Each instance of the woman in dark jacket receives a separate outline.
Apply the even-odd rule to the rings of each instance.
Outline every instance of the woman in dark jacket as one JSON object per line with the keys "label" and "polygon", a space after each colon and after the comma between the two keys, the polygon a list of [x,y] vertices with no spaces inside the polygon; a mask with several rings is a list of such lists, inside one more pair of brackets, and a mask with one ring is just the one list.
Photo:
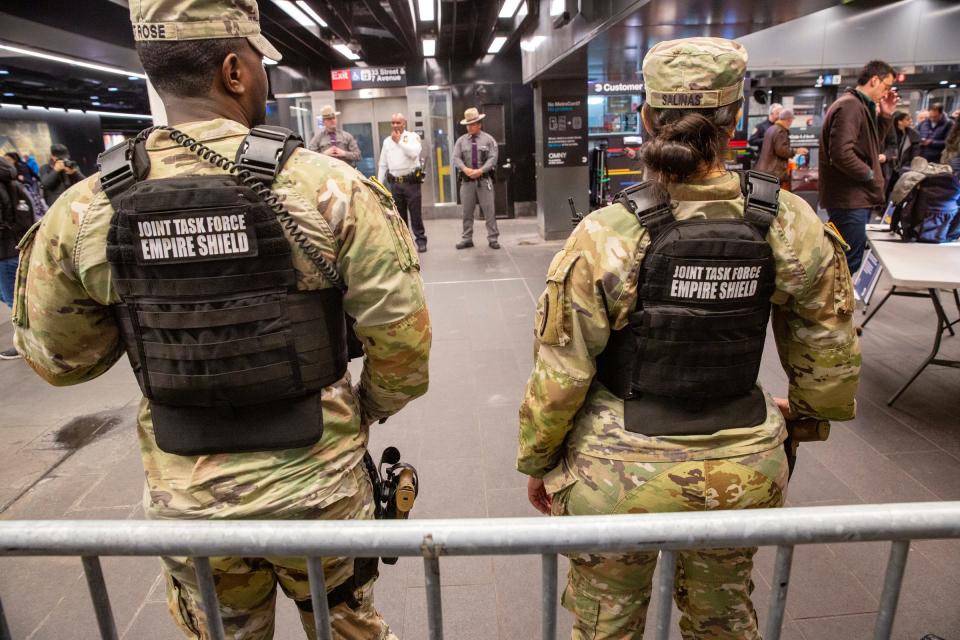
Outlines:
{"label": "woman in dark jacket", "polygon": [[918,133],[912,126],[912,118],[908,112],[897,112],[892,116],[893,124],[887,138],[887,143],[885,149],[886,161],[883,166],[885,173],[890,172],[887,177],[886,198],[889,201],[892,190],[900,176],[908,170],[913,159],[920,154],[920,137]]}

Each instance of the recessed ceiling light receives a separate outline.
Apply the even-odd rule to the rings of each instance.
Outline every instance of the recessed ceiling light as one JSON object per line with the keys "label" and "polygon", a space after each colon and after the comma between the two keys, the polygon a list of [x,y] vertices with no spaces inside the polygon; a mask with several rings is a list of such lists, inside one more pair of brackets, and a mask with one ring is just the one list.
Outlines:
{"label": "recessed ceiling light", "polygon": [[307,4],[304,0],[297,0],[296,2],[297,6],[301,9],[307,14],[317,23],[322,27],[327,27],[328,25],[326,21],[320,16],[316,13],[314,9]]}
{"label": "recessed ceiling light", "polygon": [[419,17],[421,21],[430,21],[434,20],[434,0],[418,0]]}
{"label": "recessed ceiling light", "polygon": [[309,28],[316,26],[314,22],[297,6],[290,0],[273,0],[274,4],[282,10],[299,24],[304,27]]}
{"label": "recessed ceiling light", "polygon": [[3,96],[7,97],[11,97],[15,95],[14,93],[10,92],[5,92],[4,91]]}
{"label": "recessed ceiling light", "polygon": [[126,75],[131,79],[136,78],[146,79],[145,75],[130,71],[121,69],[56,55],[53,55],[29,49],[0,44],[0,50],[5,50],[24,55],[81,67],[113,74]]}
{"label": "recessed ceiling light", "polygon": [[434,57],[436,53],[436,40],[433,38],[425,38],[422,40],[423,48],[423,53],[424,57]]}
{"label": "recessed ceiling light", "polygon": [[89,98],[93,101],[95,101],[99,100],[99,97],[97,96],[92,96]]}
{"label": "recessed ceiling light", "polygon": [[942,80],[938,83],[941,85],[947,85],[948,83],[948,81],[946,80]]}
{"label": "recessed ceiling light", "polygon": [[355,53],[345,44],[340,43],[333,45],[333,48],[349,60],[359,60],[360,56]]}
{"label": "recessed ceiling light", "polygon": [[4,69],[0,69],[0,75],[9,75],[9,71]]}
{"label": "recessed ceiling light", "polygon": [[491,43],[488,49],[488,54],[495,54],[500,51],[507,39],[505,36],[496,36]]}
{"label": "recessed ceiling light", "polygon": [[119,89],[115,87],[109,87],[108,90],[110,92],[117,92]]}
{"label": "recessed ceiling light", "polygon": [[516,13],[522,0],[505,0],[499,12],[498,17],[501,18],[512,18]]}

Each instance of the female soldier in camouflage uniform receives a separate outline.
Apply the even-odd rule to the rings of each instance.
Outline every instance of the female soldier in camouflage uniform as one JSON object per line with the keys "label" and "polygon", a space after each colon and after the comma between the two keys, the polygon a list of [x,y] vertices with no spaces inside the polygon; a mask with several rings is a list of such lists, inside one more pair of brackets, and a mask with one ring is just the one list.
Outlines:
{"label": "female soldier in camouflage uniform", "polygon": [[[671,420],[649,420],[631,426],[623,394],[614,395],[599,365],[622,329],[637,329],[636,311],[650,312],[644,257],[650,251],[651,233],[622,202],[597,210],[582,221],[549,267],[546,290],[538,303],[535,365],[520,412],[518,469],[529,476],[528,494],[533,505],[546,514],[579,515],[773,508],[783,505],[789,469],[784,452],[785,416],[843,420],[853,418],[861,355],[852,322],[853,298],[841,237],[823,225],[803,199],[781,192],[778,206],[771,206],[754,244],[766,253],[771,276],[757,301],[763,314],[756,330],[762,348],[768,302],[772,304],[774,334],[779,356],[789,378],[789,400],[773,398],[755,385],[759,354],[747,384],[756,400],[756,420],[728,419],[715,408],[728,400],[700,400],[696,420],[714,420],[710,429],[677,434]],[[643,71],[647,95],[642,117],[653,137],[644,150],[644,162],[673,202],[662,214],[666,220],[744,221],[744,203],[739,175],[725,171],[721,155],[739,120],[746,52],[738,43],[722,39],[698,38],[660,43],[646,55]],[[682,613],[680,626],[685,639],[759,639],[755,612],[750,598],[754,548],[685,551],[677,554],[675,599]],[[574,555],[562,604],[576,615],[573,638],[642,638],[657,553]],[[714,364],[686,354],[688,365],[658,377],[670,384]],[[721,285],[748,294],[751,287],[727,281]],[[738,357],[715,363],[720,368],[740,366]],[[730,350],[732,339],[710,346]],[[709,293],[713,283],[703,282],[697,291]],[[693,343],[681,343],[677,350],[690,349]]]}

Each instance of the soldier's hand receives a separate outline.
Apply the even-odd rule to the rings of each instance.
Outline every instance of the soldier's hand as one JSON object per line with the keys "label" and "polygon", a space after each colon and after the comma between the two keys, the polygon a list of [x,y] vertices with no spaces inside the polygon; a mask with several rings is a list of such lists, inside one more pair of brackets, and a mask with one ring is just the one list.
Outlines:
{"label": "soldier's hand", "polygon": [[773,399],[778,409],[779,409],[785,420],[790,420],[794,418],[794,416],[790,407],[788,399],[774,397]]}
{"label": "soldier's hand", "polygon": [[528,491],[528,499],[533,506],[539,511],[547,515],[551,515],[552,501],[546,492],[543,479],[530,477],[528,480],[527,493]]}

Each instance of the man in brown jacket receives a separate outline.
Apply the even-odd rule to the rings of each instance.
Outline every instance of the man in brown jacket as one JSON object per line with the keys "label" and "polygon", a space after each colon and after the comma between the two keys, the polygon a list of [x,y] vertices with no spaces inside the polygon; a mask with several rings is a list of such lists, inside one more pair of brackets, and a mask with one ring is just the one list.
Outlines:
{"label": "man in brown jacket", "polygon": [[860,267],[866,242],[866,225],[873,211],[881,209],[884,204],[884,180],[879,160],[884,139],[891,124],[891,117],[899,99],[893,88],[895,71],[884,61],[871,61],[862,70],[855,89],[848,89],[830,106],[824,119],[820,141],[819,202],[850,247],[846,254],[850,271],[855,274]]}
{"label": "man in brown jacket", "polygon": [[794,118],[793,109],[782,109],[776,122],[766,130],[764,137],[758,162],[755,169],[775,176],[781,183],[781,188],[789,190],[789,179],[788,162],[793,155],[789,137],[789,130]]}

